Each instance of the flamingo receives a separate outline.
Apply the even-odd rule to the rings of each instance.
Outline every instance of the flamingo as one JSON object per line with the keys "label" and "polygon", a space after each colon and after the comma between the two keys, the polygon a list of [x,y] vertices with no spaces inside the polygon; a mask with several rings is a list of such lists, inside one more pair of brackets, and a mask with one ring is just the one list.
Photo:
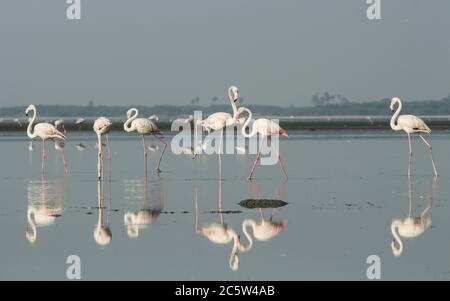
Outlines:
{"label": "flamingo", "polygon": [[[64,148],[65,144],[64,140],[55,139],[54,144],[55,150],[57,150],[60,154],[64,167],[65,172],[67,175],[68,171],[67,164],[65,159]],[[66,134],[65,125],[64,127],[64,122],[61,118],[60,120],[55,121],[55,126],[57,130],[65,134]]]}
{"label": "flamingo", "polygon": [[42,155],[41,174],[44,174],[44,164],[46,156],[45,147],[45,141],[49,139],[56,139],[65,140],[66,138],[64,134],[55,128],[55,126],[49,123],[40,123],[33,125],[36,118],[37,111],[35,106],[32,104],[27,107],[25,112],[26,116],[33,110],[33,116],[29,123],[27,130],[27,134],[30,139],[34,139],[38,137],[42,140]]}
{"label": "flamingo", "polygon": [[426,215],[429,210],[431,209],[432,205],[433,194],[435,190],[436,181],[436,177],[433,177],[432,188],[428,198],[427,205],[423,210],[419,217],[413,217],[412,212],[412,188],[411,179],[412,178],[408,177],[409,197],[409,210],[408,217],[404,219],[394,219],[391,224],[391,232],[394,238],[391,244],[392,251],[394,256],[399,257],[402,253],[404,248],[403,243],[401,238],[414,238],[419,236],[425,232],[431,225],[432,222],[431,217]]}
{"label": "flamingo", "polygon": [[156,125],[152,120],[157,120],[157,116],[153,115],[148,118],[137,118],[139,112],[137,108],[132,108],[127,111],[127,120],[124,124],[124,130],[127,132],[131,132],[135,131],[141,135],[144,151],[145,169],[147,172],[147,161],[148,149],[145,140],[144,136],[150,134],[156,137],[164,146],[157,164],[156,170],[158,173],[161,172],[160,168],[160,164],[165,151],[167,147],[167,143],[161,138],[162,134]]}
{"label": "flamingo", "polygon": [[43,177],[40,181],[30,181],[28,185],[28,197],[27,220],[29,227],[26,232],[26,238],[31,244],[35,243],[37,236],[37,227],[46,227],[54,224],[56,218],[62,214],[63,210],[62,204],[64,187],[63,182],[55,181],[57,182],[47,182]]}
{"label": "flamingo", "polygon": [[109,162],[111,160],[111,156],[109,140],[108,133],[109,133],[112,126],[111,122],[108,118],[104,117],[99,117],[101,118],[96,119],[93,126],[93,129],[97,135],[98,142],[98,179],[101,179],[103,170],[103,166],[102,141],[102,136],[105,135],[107,143],[108,154],[108,158]]}
{"label": "flamingo", "polygon": [[[258,150],[249,175],[248,178],[250,180],[254,172],[257,163],[260,159],[261,149],[266,138],[270,138],[275,135],[280,136],[288,137],[287,132],[283,129],[276,123],[271,120],[264,118],[256,119],[253,123],[251,132],[247,135],[246,130],[252,118],[252,112],[248,108],[244,107],[240,107],[237,114],[238,118],[244,111],[248,113],[248,116],[242,128],[242,135],[246,138],[250,138],[258,134],[262,137],[260,146]],[[276,153],[279,165],[285,179],[285,180],[289,179],[285,170],[284,164],[278,151],[273,147],[273,149]]]}
{"label": "flamingo", "polygon": [[411,173],[412,148],[411,141],[411,134],[417,133],[427,148],[430,156],[435,177],[439,176],[438,175],[432,153],[432,146],[422,135],[422,133],[431,133],[431,130],[426,124],[423,120],[416,116],[412,115],[399,115],[401,111],[402,107],[402,101],[397,97],[393,97],[390,104],[390,108],[393,113],[396,104],[398,105],[397,109],[393,115],[390,121],[390,126],[394,131],[398,131],[402,130],[406,132],[408,137],[409,151],[408,177]]}
{"label": "flamingo", "polygon": [[[237,121],[237,108],[236,103],[239,98],[239,89],[235,86],[230,86],[228,90],[228,95],[233,111],[233,116],[229,113],[223,112],[217,112],[210,115],[206,118],[198,123],[201,127],[209,133],[213,130],[214,131],[221,131],[220,136],[220,144],[218,153],[219,167],[219,177],[221,177],[221,156],[223,141],[223,132],[224,128],[235,125]],[[192,158],[195,158],[197,154],[197,149],[195,149],[194,154]]]}

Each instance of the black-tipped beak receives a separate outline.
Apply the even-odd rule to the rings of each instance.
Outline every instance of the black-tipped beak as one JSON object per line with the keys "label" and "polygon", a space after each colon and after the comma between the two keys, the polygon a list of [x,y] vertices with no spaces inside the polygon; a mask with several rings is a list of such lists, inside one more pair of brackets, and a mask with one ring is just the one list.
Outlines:
{"label": "black-tipped beak", "polygon": [[237,102],[239,98],[237,98],[233,100],[235,104]]}
{"label": "black-tipped beak", "polygon": [[28,117],[28,113],[27,113],[24,115]]}

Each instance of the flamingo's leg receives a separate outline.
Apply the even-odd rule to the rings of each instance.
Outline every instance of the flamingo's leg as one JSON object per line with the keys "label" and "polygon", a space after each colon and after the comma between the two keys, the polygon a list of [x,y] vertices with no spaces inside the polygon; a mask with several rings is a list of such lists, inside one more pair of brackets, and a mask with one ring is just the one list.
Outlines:
{"label": "flamingo's leg", "polygon": [[144,155],[145,171],[147,173],[147,146],[146,144],[144,135],[141,135],[143,145]]}
{"label": "flamingo's leg", "polygon": [[280,153],[276,150],[276,149],[272,144],[272,149],[275,151],[280,168],[284,176],[284,179],[287,180],[288,180],[288,178],[284,165],[283,161],[282,161]]}
{"label": "flamingo's leg", "polygon": [[43,139],[42,139],[42,151],[41,168],[41,174],[44,174],[44,164],[46,156],[45,144],[45,140]]}
{"label": "flamingo's leg", "polygon": [[435,177],[439,176],[438,175],[437,171],[433,157],[432,150],[432,146],[420,133],[419,136],[425,144],[427,146],[430,156],[430,160],[431,158],[432,165],[434,172]]}
{"label": "flamingo's leg", "polygon": [[218,164],[219,178],[221,182],[222,176],[222,163],[221,156],[223,144],[223,129],[222,127],[221,131],[219,147],[218,154]]}
{"label": "flamingo's leg", "polygon": [[411,136],[408,132],[407,136],[408,135],[409,154],[408,159],[409,157],[408,164],[408,177],[412,176],[411,175],[411,171],[412,155],[412,149],[411,140]]}
{"label": "flamingo's leg", "polygon": [[102,141],[100,133],[98,136],[98,179],[100,180],[102,177],[102,167],[103,169],[102,160],[103,160],[102,155]]}
{"label": "flamingo's leg", "polygon": [[68,173],[68,169],[66,160],[65,159],[65,155],[64,148],[62,147],[60,147],[59,150],[60,155],[63,163],[65,172],[66,174]]}
{"label": "flamingo's leg", "polygon": [[107,133],[106,135],[107,148],[108,154],[108,159],[110,162],[111,158],[111,152],[109,140],[109,136]]}
{"label": "flamingo's leg", "polygon": [[159,174],[160,171],[161,173],[160,166],[162,159],[167,147],[167,143],[162,138],[155,135],[154,135],[155,137],[159,139],[159,140],[164,146],[162,152],[158,161],[156,170]]}
{"label": "flamingo's leg", "polygon": [[254,162],[249,175],[248,178],[250,180],[251,180],[253,173],[256,167],[256,165],[260,158],[260,154],[263,144],[263,143],[266,138],[267,137],[263,136],[262,137],[259,149],[258,148],[257,154],[255,158]]}

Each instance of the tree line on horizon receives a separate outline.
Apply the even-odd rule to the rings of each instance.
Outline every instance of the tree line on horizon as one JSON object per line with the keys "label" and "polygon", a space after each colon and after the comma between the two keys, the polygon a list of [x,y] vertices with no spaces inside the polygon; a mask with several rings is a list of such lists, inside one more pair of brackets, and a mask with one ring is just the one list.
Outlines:
{"label": "tree line on horizon", "polygon": [[[389,104],[389,98],[362,103],[351,101],[340,95],[334,96],[326,91],[323,95],[315,94],[311,100],[312,106],[296,106],[292,104],[286,107],[269,105],[251,104],[240,103],[240,105],[248,106],[256,116],[261,115],[295,116],[346,115],[390,115]],[[37,105],[40,116],[78,117],[96,117],[100,116],[121,117],[125,116],[126,111],[132,106],[96,106],[91,100],[87,106],[79,105]],[[202,111],[204,115],[222,111],[226,112],[231,111],[229,104],[217,104],[217,98],[210,105],[201,105],[198,99],[189,105],[163,105],[145,106],[139,105],[135,107],[139,109],[141,115],[144,116],[155,114],[168,117],[177,117],[192,115],[194,111]],[[425,115],[450,115],[450,94],[448,96],[439,100],[406,101],[402,112],[406,114]],[[22,117],[24,114],[24,106],[0,107],[0,117]]]}

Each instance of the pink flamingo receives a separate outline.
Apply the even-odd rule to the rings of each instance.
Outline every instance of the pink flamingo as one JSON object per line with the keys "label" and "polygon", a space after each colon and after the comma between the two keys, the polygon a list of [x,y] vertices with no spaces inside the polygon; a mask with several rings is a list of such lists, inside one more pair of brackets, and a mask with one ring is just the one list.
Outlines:
{"label": "pink flamingo", "polygon": [[44,174],[44,164],[46,156],[45,147],[45,141],[49,139],[56,139],[65,140],[66,138],[64,134],[55,128],[55,126],[49,123],[39,123],[33,126],[34,120],[35,122],[37,112],[35,106],[31,104],[28,107],[25,112],[28,117],[29,112],[33,110],[33,116],[31,119],[27,129],[27,134],[30,139],[34,139],[38,137],[42,140],[42,156],[41,173]]}
{"label": "pink flamingo", "polygon": [[98,179],[101,179],[103,170],[103,166],[102,143],[102,136],[105,135],[107,143],[108,157],[109,162],[111,159],[111,154],[108,133],[109,133],[112,126],[111,122],[108,118],[104,117],[100,117],[94,122],[93,129],[97,135],[98,141]]}
{"label": "pink flamingo", "polygon": [[[251,132],[247,135],[246,130],[252,118],[252,113],[249,109],[245,107],[239,108],[237,116],[239,117],[245,110],[249,115],[242,128],[242,135],[246,138],[250,138],[258,134],[262,137],[260,146],[259,148],[248,178],[251,179],[255,169],[256,165],[260,158],[261,149],[266,138],[270,138],[275,135],[280,135],[288,138],[287,132],[274,122],[270,120],[265,118],[261,118],[254,121]],[[289,179],[285,170],[284,164],[278,151],[273,147],[273,149],[276,153],[280,168],[284,176],[285,180]]]}
{"label": "pink flamingo", "polygon": [[156,137],[164,146],[161,154],[157,164],[156,170],[158,173],[161,172],[160,168],[160,164],[164,154],[167,147],[167,143],[161,138],[162,134],[156,125],[152,120],[157,120],[157,116],[153,115],[148,118],[137,118],[139,112],[136,108],[132,108],[127,111],[127,120],[124,124],[124,130],[127,132],[131,132],[135,131],[141,135],[144,151],[145,169],[147,173],[147,163],[148,149],[145,140],[144,136],[150,134]]}
{"label": "pink flamingo", "polygon": [[[65,172],[67,175],[68,171],[67,164],[65,159],[65,155],[64,151],[65,143],[63,140],[56,139],[54,145],[55,143],[55,149],[59,152],[64,166]],[[55,126],[57,130],[65,134],[66,134],[66,130],[64,125],[64,121],[62,120],[59,120],[55,121]]]}
{"label": "pink flamingo", "polygon": [[398,97],[394,97],[391,101],[390,106],[391,111],[394,112],[394,107],[397,103],[398,107],[391,119],[390,124],[391,128],[395,131],[399,131],[402,130],[406,132],[408,136],[409,150],[409,155],[408,175],[409,177],[411,174],[412,148],[411,143],[411,134],[417,133],[421,139],[427,147],[431,160],[434,174],[437,178],[438,175],[433,157],[431,144],[423,137],[421,133],[431,133],[431,130],[426,124],[423,120],[416,116],[412,115],[399,115],[401,111],[402,107],[402,102]]}
{"label": "pink flamingo", "polygon": [[[219,177],[221,177],[221,158],[223,138],[223,132],[224,128],[235,125],[237,121],[237,109],[236,102],[239,98],[239,89],[235,86],[230,86],[228,90],[228,94],[230,102],[232,107],[233,115],[229,113],[223,112],[217,112],[210,115],[206,118],[198,123],[202,128],[210,133],[211,130],[216,131],[221,131],[220,140],[220,144],[218,153],[219,167]],[[195,148],[193,158],[197,156]]]}

